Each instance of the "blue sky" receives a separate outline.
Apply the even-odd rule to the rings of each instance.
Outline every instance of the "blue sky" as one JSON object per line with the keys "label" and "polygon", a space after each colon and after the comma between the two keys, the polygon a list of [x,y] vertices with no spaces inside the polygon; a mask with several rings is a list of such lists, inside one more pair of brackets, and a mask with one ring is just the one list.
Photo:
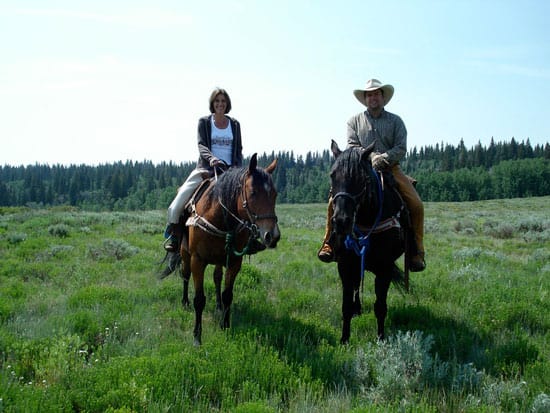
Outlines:
{"label": "blue sky", "polygon": [[507,1],[430,0],[400,1],[310,1],[296,0],[156,1],[0,0],[0,164],[100,164],[121,161],[196,161],[196,131],[198,118],[208,113],[208,96],[216,85],[228,89],[234,105],[231,114],[242,123],[244,154],[292,151],[297,155],[328,149],[332,138],[345,147],[346,121],[364,108],[353,98],[352,89],[362,88],[370,77],[394,85],[396,93],[386,109],[401,116],[408,129],[408,148],[445,143],[456,145],[463,139],[467,147],[491,141],[530,140],[532,145],[550,142],[550,31],[547,20],[550,15],[550,0]]}

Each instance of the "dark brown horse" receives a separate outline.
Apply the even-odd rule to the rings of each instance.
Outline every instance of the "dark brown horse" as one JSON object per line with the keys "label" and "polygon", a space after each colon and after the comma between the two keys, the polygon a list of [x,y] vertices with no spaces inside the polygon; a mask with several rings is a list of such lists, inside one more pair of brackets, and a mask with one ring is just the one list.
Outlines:
{"label": "dark brown horse", "polygon": [[[275,206],[277,193],[271,175],[276,167],[277,159],[264,169],[257,167],[257,155],[253,154],[248,167],[238,168],[230,168],[209,185],[196,202],[192,201],[191,206],[192,211],[185,230],[180,252],[182,265],[183,289],[182,303],[189,306],[188,291],[189,280],[192,274],[195,294],[193,302],[195,311],[194,341],[196,345],[201,345],[202,315],[206,301],[203,284],[205,269],[210,263],[215,266],[214,274],[217,308],[222,311],[221,328],[228,328],[230,324],[230,310],[233,299],[233,289],[236,277],[240,270],[244,255],[256,253],[260,249],[275,248],[280,238],[280,233],[275,212]],[[225,267],[225,282],[223,292],[221,286],[223,275],[223,267]]]}
{"label": "dark brown horse", "polygon": [[372,168],[369,156],[373,149],[374,144],[366,148],[354,147],[341,151],[333,140],[331,149],[335,158],[330,174],[333,210],[333,233],[332,240],[343,290],[342,312],[343,320],[341,343],[349,342],[352,316],[361,315],[360,287],[365,270],[375,274],[375,288],[376,300],[374,304],[374,310],[377,321],[378,337],[382,340],[385,336],[384,327],[387,310],[387,295],[391,281],[403,282],[403,272],[394,263],[404,252],[406,209],[397,191],[390,184],[391,176],[386,176],[386,181]]}

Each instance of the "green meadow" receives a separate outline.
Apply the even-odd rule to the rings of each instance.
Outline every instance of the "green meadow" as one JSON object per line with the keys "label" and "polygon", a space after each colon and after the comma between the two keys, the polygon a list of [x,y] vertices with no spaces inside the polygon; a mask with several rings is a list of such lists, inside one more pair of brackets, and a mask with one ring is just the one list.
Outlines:
{"label": "green meadow", "polygon": [[341,288],[335,264],[322,264],[315,255],[324,231],[325,204],[277,205],[282,238],[277,248],[246,258],[236,283],[230,330],[220,330],[210,266],[206,278],[207,305],[203,317],[203,346],[193,347],[194,309],[181,306],[182,283],[177,273],[159,281],[165,211],[119,212],[98,213],[68,208],[37,209],[0,207],[0,412],[433,412],[550,412],[550,197],[453,203],[426,203],[426,226],[427,271],[411,274],[411,291],[407,294],[390,287],[386,325],[387,341],[377,342],[372,275],[366,272],[362,294],[364,313],[353,320],[350,345],[339,345],[341,322]]}

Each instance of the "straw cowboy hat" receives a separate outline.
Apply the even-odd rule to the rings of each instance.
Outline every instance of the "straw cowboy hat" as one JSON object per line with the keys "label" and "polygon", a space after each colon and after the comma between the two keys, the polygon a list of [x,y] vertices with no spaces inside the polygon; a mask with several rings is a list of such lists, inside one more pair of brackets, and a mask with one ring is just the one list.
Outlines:
{"label": "straw cowboy hat", "polygon": [[371,79],[367,81],[365,89],[357,89],[352,92],[359,102],[361,102],[365,106],[367,106],[365,93],[368,91],[373,91],[378,89],[382,89],[384,101],[384,105],[387,105],[391,99],[394,93],[394,87],[389,84],[382,84],[379,80],[375,79]]}

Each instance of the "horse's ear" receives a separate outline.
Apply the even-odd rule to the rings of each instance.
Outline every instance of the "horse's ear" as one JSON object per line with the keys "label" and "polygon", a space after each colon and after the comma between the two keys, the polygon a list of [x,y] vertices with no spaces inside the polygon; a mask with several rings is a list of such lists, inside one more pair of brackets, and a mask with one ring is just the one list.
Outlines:
{"label": "horse's ear", "polygon": [[250,161],[248,170],[251,172],[255,170],[256,170],[257,166],[257,153],[254,153],[251,158]]}
{"label": "horse's ear", "polygon": [[373,151],[374,150],[375,142],[372,142],[371,144],[367,146],[361,154],[361,159],[362,161],[366,160],[370,160],[370,155]]}
{"label": "horse's ear", "polygon": [[277,165],[278,160],[276,157],[271,163],[270,165],[265,168],[265,170],[268,174],[272,174],[272,173],[275,169]]}
{"label": "horse's ear", "polygon": [[343,152],[339,149],[338,145],[335,140],[331,140],[331,150],[334,156],[334,158],[336,158]]}
{"label": "horse's ear", "polygon": [[374,141],[369,145],[365,148],[365,150],[366,154],[370,154],[374,149],[376,141]]}

